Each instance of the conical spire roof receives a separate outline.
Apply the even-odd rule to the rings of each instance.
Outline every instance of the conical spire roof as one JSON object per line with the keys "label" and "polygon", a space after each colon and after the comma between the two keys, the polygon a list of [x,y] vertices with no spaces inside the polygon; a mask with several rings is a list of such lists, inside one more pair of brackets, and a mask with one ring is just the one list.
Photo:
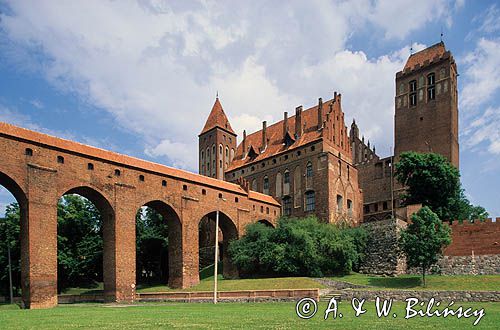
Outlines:
{"label": "conical spire roof", "polygon": [[218,127],[231,133],[236,135],[232,128],[224,111],[218,97],[217,97],[211,111],[209,115],[202,131],[199,135],[203,134],[216,127]]}

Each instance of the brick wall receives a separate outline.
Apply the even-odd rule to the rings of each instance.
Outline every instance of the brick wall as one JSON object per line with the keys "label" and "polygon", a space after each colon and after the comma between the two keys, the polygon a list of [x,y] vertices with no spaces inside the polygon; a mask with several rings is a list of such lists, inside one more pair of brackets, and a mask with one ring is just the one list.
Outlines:
{"label": "brick wall", "polygon": [[486,221],[482,222],[477,221],[473,223],[465,222],[461,224],[455,222],[450,226],[452,230],[452,244],[445,249],[444,254],[448,256],[471,256],[473,250],[475,255],[489,255],[500,254],[500,218],[496,218],[496,222],[493,222],[492,219],[487,219]]}

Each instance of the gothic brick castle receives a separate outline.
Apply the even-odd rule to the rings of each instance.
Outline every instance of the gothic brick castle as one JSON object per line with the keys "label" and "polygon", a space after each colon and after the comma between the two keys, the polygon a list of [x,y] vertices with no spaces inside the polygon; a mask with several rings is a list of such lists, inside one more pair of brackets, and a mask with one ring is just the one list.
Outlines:
{"label": "gothic brick castle", "polygon": [[292,216],[302,216],[314,214],[326,222],[344,221],[352,224],[388,218],[400,204],[397,197],[402,188],[392,180],[392,165],[403,151],[434,152],[442,154],[455,166],[459,166],[457,70],[452,54],[445,49],[445,43],[441,42],[409,56],[404,69],[396,74],[394,156],[380,158],[359,133],[359,129],[354,120],[348,133],[341,104],[341,94],[334,93],[333,99],[324,102],[320,97],[317,105],[305,110],[300,106],[295,109],[295,117],[284,113],[284,119],[269,126],[264,120],[262,129],[249,135],[244,130],[242,142],[237,146],[237,136],[231,127],[220,102],[217,98],[199,138],[199,170],[201,174],[222,180],[245,183],[250,189],[274,196],[282,204],[282,214]]}

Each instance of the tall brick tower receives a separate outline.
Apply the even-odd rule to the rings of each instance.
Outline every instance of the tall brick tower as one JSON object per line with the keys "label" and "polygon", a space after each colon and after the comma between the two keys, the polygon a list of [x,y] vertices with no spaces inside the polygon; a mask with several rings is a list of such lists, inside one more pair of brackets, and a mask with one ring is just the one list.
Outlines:
{"label": "tall brick tower", "polygon": [[413,54],[409,57],[403,70],[396,74],[395,119],[395,154],[396,160],[401,153],[406,151],[433,152],[443,155],[455,166],[459,168],[458,114],[457,67],[451,52],[447,51],[443,42],[440,42],[423,50]]}
{"label": "tall brick tower", "polygon": [[202,131],[199,135],[199,173],[211,177],[224,180],[224,173],[227,168],[234,157],[236,146],[236,140],[237,136],[231,127],[227,117],[223,109],[218,97],[217,97],[210,113]]}

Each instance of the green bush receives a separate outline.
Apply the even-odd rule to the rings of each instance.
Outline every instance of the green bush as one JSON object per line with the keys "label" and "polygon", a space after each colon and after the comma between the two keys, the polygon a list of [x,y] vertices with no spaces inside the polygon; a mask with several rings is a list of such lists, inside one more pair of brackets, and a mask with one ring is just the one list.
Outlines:
{"label": "green bush", "polygon": [[302,218],[281,218],[276,228],[268,227],[260,223],[251,224],[247,226],[245,235],[239,239],[231,242],[229,248],[229,253],[233,261],[240,269],[242,276],[307,276],[320,277],[334,274],[347,273],[358,266],[363,256],[363,252],[366,244],[366,232],[360,228],[343,228],[330,224],[321,223],[314,217]]}

